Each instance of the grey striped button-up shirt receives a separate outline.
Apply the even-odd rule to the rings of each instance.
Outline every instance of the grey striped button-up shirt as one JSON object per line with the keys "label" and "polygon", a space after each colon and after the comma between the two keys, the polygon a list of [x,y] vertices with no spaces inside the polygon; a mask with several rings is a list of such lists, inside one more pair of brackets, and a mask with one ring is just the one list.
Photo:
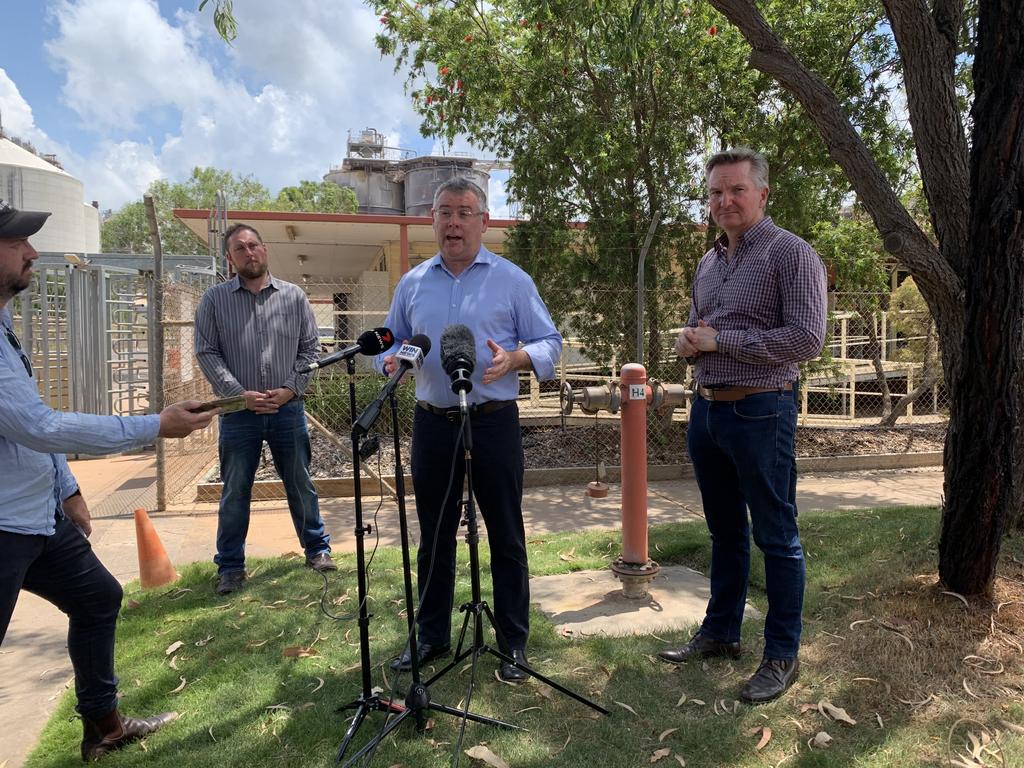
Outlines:
{"label": "grey striped button-up shirt", "polygon": [[195,318],[195,350],[200,367],[219,397],[238,395],[245,391],[259,391],[287,387],[301,397],[312,374],[298,374],[297,369],[316,360],[319,350],[317,328],[309,301],[302,289],[291,283],[270,277],[267,285],[257,294],[245,289],[237,277],[212,287],[202,297]]}
{"label": "grey striped button-up shirt", "polygon": [[699,263],[694,281],[693,300],[687,325],[696,326],[699,319],[719,331],[717,352],[703,352],[697,357],[695,379],[700,386],[730,385],[779,387],[796,379],[799,373],[798,362],[817,357],[824,343],[827,300],[826,274],[822,261],[810,245],[797,236],[775,225],[768,216],[740,235],[731,259],[726,259],[728,239],[722,235]]}

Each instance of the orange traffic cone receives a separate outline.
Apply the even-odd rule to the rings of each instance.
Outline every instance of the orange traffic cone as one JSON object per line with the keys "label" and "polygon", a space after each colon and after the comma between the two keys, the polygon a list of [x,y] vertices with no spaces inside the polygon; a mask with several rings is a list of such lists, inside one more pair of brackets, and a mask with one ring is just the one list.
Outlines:
{"label": "orange traffic cone", "polygon": [[162,586],[175,581],[179,578],[153,525],[144,509],[135,509],[134,514],[136,529],[138,556],[141,586],[146,589]]}

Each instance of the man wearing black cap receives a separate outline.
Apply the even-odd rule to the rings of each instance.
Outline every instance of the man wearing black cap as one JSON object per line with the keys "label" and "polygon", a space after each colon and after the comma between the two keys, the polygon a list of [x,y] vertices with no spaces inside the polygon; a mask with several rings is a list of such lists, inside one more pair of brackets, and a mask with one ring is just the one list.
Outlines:
{"label": "man wearing black cap", "polygon": [[68,451],[98,454],[121,452],[153,443],[157,437],[181,437],[208,425],[217,411],[191,412],[200,403],[188,401],[168,406],[159,414],[126,417],[54,412],[40,400],[29,357],[14,334],[8,301],[31,284],[33,264],[38,255],[27,239],[41,229],[50,213],[17,210],[0,199],[0,392],[0,465],[4,469],[0,487],[0,644],[4,637],[21,588],[52,602],[69,617],[68,650],[75,673],[75,689],[84,730],[81,752],[84,760],[94,759],[157,730],[178,715],[166,712],[144,720],[121,716],[117,706],[117,679],[113,667],[115,625],[123,594],[120,584],[98,560],[87,538],[91,531],[90,513],[63,453]]}

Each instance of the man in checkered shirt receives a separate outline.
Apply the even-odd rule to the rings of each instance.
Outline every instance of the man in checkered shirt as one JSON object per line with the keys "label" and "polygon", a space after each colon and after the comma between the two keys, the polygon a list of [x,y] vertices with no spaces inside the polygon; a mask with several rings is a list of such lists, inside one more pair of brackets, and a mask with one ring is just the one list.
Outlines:
{"label": "man in checkered shirt", "polygon": [[722,656],[738,659],[750,564],[750,535],[764,554],[766,589],[769,607],[764,627],[765,647],[760,666],[741,691],[740,698],[749,703],[767,702],[783,694],[797,679],[805,569],[797,522],[795,447],[798,364],[820,354],[825,336],[826,276],[822,262],[811,246],[795,235],[775,225],[764,213],[769,191],[766,158],[746,147],[715,154],[705,165],[711,216],[723,233],[698,264],[688,322],[676,340],[676,351],[694,363],[697,392],[688,429],[688,446],[702,498],[706,522],[712,538],[711,596],[700,631],[683,647],[659,653],[663,659],[680,664],[691,658]]}

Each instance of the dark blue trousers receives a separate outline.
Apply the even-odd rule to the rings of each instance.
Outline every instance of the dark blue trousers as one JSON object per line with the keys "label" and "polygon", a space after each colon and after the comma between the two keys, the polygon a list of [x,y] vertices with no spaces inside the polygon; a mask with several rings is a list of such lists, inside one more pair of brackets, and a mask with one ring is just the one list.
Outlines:
{"label": "dark blue trousers", "polygon": [[796,406],[793,391],[755,394],[734,402],[713,402],[697,397],[692,408],[687,440],[712,542],[710,585],[711,596],[700,633],[725,642],[739,641],[749,575],[751,536],[764,555],[766,589],[769,608],[765,623],[765,657],[779,659],[794,659],[799,648],[805,575],[805,563],[797,526],[795,450]]}
{"label": "dark blue trousers", "polygon": [[57,519],[55,532],[52,536],[29,535],[0,531],[0,643],[5,636],[20,590],[25,589],[51,602],[69,617],[67,642],[69,655],[74,669],[78,712],[85,717],[98,719],[116,708],[118,679],[114,673],[115,626],[123,595],[122,587],[97,558],[85,536],[66,518]]}
{"label": "dark blue trousers", "polygon": [[[485,522],[490,553],[494,616],[507,651],[525,649],[529,630],[529,577],[522,509],[524,461],[517,406],[511,405],[486,415],[472,415],[472,456],[473,491],[479,514]],[[419,598],[418,634],[420,642],[445,646],[450,642],[456,568],[456,540],[460,519],[459,508],[465,476],[464,452],[459,443],[459,425],[442,416],[417,407],[415,411],[411,467],[420,529],[420,542],[417,559]],[[441,507],[447,491],[447,502]]]}

